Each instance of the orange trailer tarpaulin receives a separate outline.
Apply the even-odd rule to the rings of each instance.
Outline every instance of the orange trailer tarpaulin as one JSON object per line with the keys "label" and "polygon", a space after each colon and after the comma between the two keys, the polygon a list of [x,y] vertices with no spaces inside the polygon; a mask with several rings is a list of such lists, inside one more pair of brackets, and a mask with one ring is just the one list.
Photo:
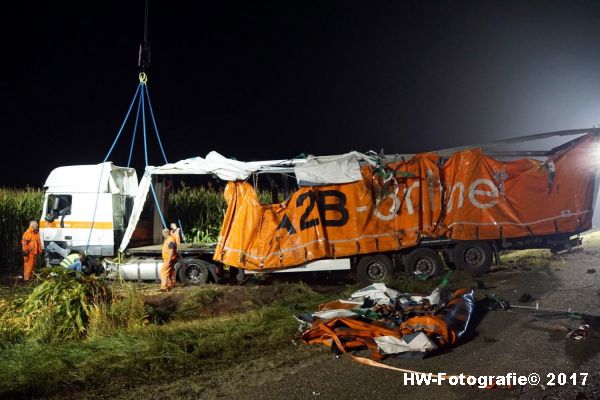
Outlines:
{"label": "orange trailer tarpaulin", "polygon": [[443,236],[462,240],[495,239],[587,230],[591,225],[596,172],[598,165],[595,135],[589,134],[558,150],[544,162],[531,159],[503,162],[484,155],[479,149],[454,153],[440,168],[438,156],[432,153],[418,154],[409,160],[387,164],[385,174],[376,173],[372,167],[362,166],[362,180],[353,183],[299,188],[282,204],[260,205],[255,189],[245,181],[229,182],[225,190],[225,199],[228,204],[214,258],[228,265],[253,270],[293,267],[313,260],[396,250],[416,245],[423,236]]}
{"label": "orange trailer tarpaulin", "polygon": [[496,239],[560,233],[579,232],[591,228],[596,172],[600,164],[596,135],[590,134],[571,142],[569,146],[554,153],[544,162],[532,159],[524,159],[508,162],[501,162],[485,155],[478,149],[454,153],[440,170],[446,191],[444,196],[445,214],[439,231],[452,239],[463,240]]}
{"label": "orange trailer tarpaulin", "polygon": [[[394,250],[415,245],[423,228],[430,232],[437,221],[441,203],[441,190],[436,155],[427,154],[416,156],[409,161],[396,163],[392,166],[395,177],[385,182],[368,167],[363,167],[363,180],[346,184],[299,188],[285,203],[270,205],[260,205],[254,188],[246,182],[229,182],[225,190],[225,198],[228,205],[215,255],[216,259],[226,264],[247,269],[262,269],[283,268],[298,265],[308,261],[330,257],[341,257],[359,254]],[[427,187],[428,182],[434,186]]]}

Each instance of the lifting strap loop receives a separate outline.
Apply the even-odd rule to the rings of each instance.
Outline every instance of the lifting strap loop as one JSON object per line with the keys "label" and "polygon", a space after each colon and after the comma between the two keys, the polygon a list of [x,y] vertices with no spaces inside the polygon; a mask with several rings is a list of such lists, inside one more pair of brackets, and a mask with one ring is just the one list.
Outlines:
{"label": "lifting strap loop", "polygon": [[[95,223],[101,187],[102,179],[105,174],[110,172],[104,171],[104,167],[115,147],[129,118],[134,105],[137,100],[137,109],[134,124],[133,135],[129,151],[128,168],[131,163],[133,150],[138,124],[141,116],[145,167],[149,167],[145,105],[147,100],[153,125],[160,148],[161,152],[166,163],[168,163],[159,133],[148,94],[147,85],[148,75],[144,72],[140,72],[138,76],[139,83],[125,117],[112,144],[103,160],[98,183],[91,225],[88,235],[85,251],[88,252],[92,239],[92,235]],[[150,187],[155,204],[164,228],[167,228],[166,220],[161,210],[153,183],[150,181]]]}

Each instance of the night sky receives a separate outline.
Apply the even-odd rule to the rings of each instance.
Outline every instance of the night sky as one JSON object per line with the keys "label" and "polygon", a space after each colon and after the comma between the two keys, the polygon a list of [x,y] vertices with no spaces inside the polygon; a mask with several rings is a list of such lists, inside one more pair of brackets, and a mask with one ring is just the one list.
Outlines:
{"label": "night sky", "polygon": [[[280,1],[271,3],[187,2],[151,0],[149,35],[152,53],[148,84],[159,128],[170,162],[215,150],[241,160],[292,158],[300,153],[337,154],[353,150],[385,149],[386,153],[410,153],[554,130],[589,127],[600,123],[600,2],[567,1],[392,2],[349,1],[339,2]],[[103,159],[122,121],[138,82],[137,52],[143,33],[144,0],[83,2],[13,2],[4,4],[0,17],[0,132],[3,139],[0,186],[41,186],[51,169],[61,165],[98,163]],[[125,166],[132,128],[128,127],[111,161]],[[150,156],[152,165],[163,164],[154,144]],[[141,167],[143,149],[138,141],[135,156],[136,166]]]}

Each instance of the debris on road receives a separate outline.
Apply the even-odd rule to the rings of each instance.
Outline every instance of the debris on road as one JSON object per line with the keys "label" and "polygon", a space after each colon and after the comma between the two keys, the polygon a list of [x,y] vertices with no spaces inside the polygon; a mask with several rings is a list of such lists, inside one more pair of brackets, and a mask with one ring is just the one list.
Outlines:
{"label": "debris on road", "polygon": [[304,324],[310,323],[310,327],[302,332],[302,340],[308,344],[321,343],[331,348],[333,352],[344,353],[349,351],[366,349],[370,350],[372,359],[379,360],[390,355],[398,355],[409,358],[422,358],[438,349],[455,344],[466,333],[474,308],[474,289],[460,289],[453,292],[443,287],[438,287],[427,296],[399,292],[386,287],[384,283],[375,283],[352,294],[350,300],[338,300],[320,305],[318,311],[301,315],[297,318]]}
{"label": "debris on road", "polygon": [[539,302],[536,302],[535,306],[526,306],[510,304],[510,303],[494,294],[486,295],[485,298],[490,301],[489,309],[494,310],[503,309],[501,310],[518,309],[533,311],[537,313],[532,316],[539,317],[545,316],[554,318],[557,317],[567,317],[579,320],[589,318],[600,318],[600,316],[572,310],[570,307],[566,310],[562,310],[543,308],[539,306]]}
{"label": "debris on road", "polygon": [[578,341],[585,339],[589,334],[589,325],[583,323],[580,327],[574,330],[569,332],[566,336],[566,338],[573,340]]}

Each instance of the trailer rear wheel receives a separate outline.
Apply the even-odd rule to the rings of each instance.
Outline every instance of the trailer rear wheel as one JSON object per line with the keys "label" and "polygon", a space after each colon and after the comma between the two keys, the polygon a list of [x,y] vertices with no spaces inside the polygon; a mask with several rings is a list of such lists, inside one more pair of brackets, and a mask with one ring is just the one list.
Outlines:
{"label": "trailer rear wheel", "polygon": [[405,264],[410,277],[417,277],[421,279],[428,279],[440,275],[443,269],[443,262],[439,254],[431,248],[416,248],[407,255],[405,259]]}
{"label": "trailer rear wheel", "polygon": [[489,270],[493,261],[493,252],[491,247],[487,242],[479,241],[474,241],[472,242],[465,242],[457,244],[452,251],[452,259],[458,269],[466,270],[476,275],[483,274]]}
{"label": "trailer rear wheel", "polygon": [[209,266],[207,262],[202,260],[196,259],[186,259],[182,264],[177,273],[180,281],[185,284],[192,285],[202,285],[207,283],[209,275]]}
{"label": "trailer rear wheel", "polygon": [[358,281],[364,283],[373,283],[382,282],[387,279],[389,279],[393,276],[394,268],[392,260],[388,256],[381,254],[371,256],[365,256],[361,258],[357,265],[357,270],[356,272]]}

